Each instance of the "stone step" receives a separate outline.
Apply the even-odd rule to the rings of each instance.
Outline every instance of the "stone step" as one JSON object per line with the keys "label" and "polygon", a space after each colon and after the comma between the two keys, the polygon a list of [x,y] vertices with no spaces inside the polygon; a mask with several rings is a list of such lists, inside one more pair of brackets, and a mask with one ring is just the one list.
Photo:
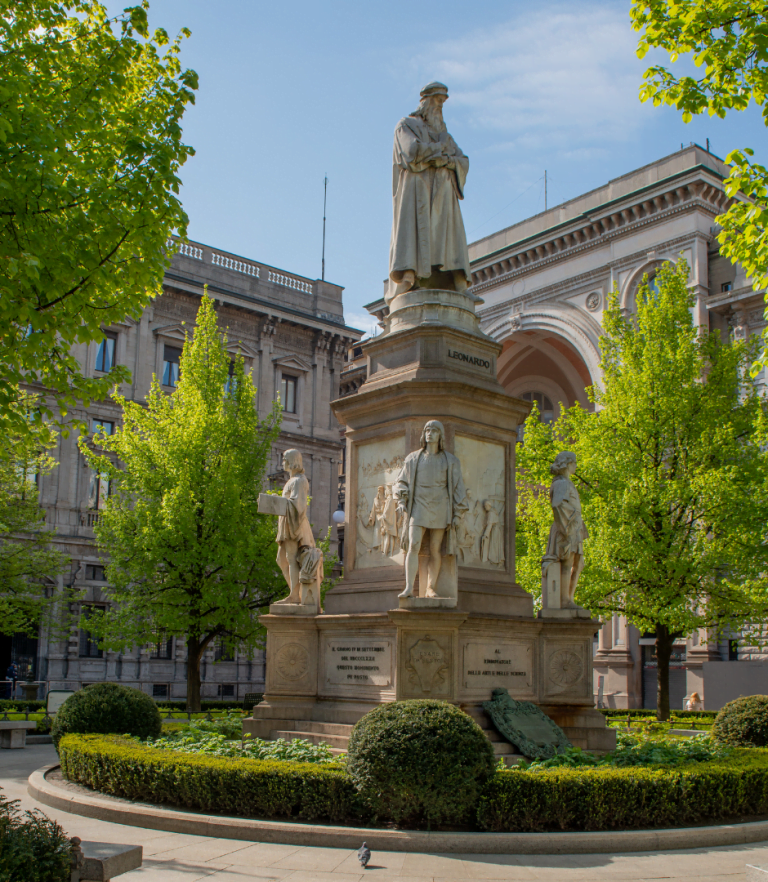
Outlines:
{"label": "stone step", "polygon": [[326,744],[330,747],[346,751],[348,743],[348,736],[340,735],[331,735],[315,732],[309,732],[297,730],[270,730],[270,740],[274,740],[283,739],[287,741],[298,740],[305,740],[315,744]]}
{"label": "stone step", "polygon": [[304,720],[297,720],[295,726],[296,730],[332,735],[338,735],[349,736],[355,726],[348,724],[330,723]]}

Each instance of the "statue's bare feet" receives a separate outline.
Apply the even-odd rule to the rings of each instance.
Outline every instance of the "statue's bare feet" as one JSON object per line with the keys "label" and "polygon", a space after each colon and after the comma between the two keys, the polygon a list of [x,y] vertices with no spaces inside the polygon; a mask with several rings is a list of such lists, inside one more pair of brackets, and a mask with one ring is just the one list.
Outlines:
{"label": "statue's bare feet", "polygon": [[411,290],[415,286],[416,282],[416,276],[415,271],[407,270],[403,272],[401,285],[405,286],[404,290],[406,291]]}
{"label": "statue's bare feet", "polygon": [[413,596],[413,588],[410,588],[406,587],[406,588],[402,593],[397,596],[400,598],[407,598]]}
{"label": "statue's bare feet", "polygon": [[435,591],[430,588],[428,588],[426,592],[425,597],[430,598],[435,598],[439,596],[438,594],[434,592]]}

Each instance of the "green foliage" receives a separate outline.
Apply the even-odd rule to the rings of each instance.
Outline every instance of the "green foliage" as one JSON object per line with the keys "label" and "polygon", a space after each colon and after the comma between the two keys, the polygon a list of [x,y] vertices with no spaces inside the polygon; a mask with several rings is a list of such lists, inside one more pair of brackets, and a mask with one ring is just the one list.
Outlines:
{"label": "green foliage", "polygon": [[242,743],[242,721],[226,720],[210,722],[201,721],[179,727],[157,739],[147,739],[147,746],[156,748],[210,756],[241,758],[245,757],[260,760],[276,760],[307,763],[339,763],[339,758],[333,756],[327,744],[315,744],[302,738],[289,741],[282,739],[271,741],[246,737]]}
{"label": "green foliage", "polygon": [[768,747],[768,695],[752,695],[729,702],[719,711],[712,727],[712,737],[720,742],[737,747]]}
{"label": "green foliage", "polygon": [[24,433],[29,425],[17,408],[21,384],[43,384],[49,393],[37,399],[39,425],[45,416],[61,420],[80,402],[104,397],[112,386],[131,377],[127,367],[117,366],[104,378],[83,378],[75,346],[103,339],[103,326],[139,316],[152,297],[159,293],[170,255],[167,243],[171,234],[186,235],[187,218],[179,199],[179,168],[193,151],[182,143],[180,120],[197,87],[197,75],[179,66],[180,37],[171,42],[164,30],[148,31],[146,0],[109,19],[106,7],[95,0],[0,0],[0,431]]}
{"label": "green foliage", "polygon": [[113,736],[70,736],[63,737],[58,747],[64,778],[109,794],[151,803],[180,805],[190,809],[250,817],[284,817],[345,823],[359,823],[367,820],[368,814],[347,774],[342,767],[329,764],[269,761],[215,757],[156,749]]}
{"label": "green foliage", "polygon": [[618,612],[643,631],[655,631],[659,664],[659,719],[669,717],[668,662],[675,638],[702,629],[739,631],[767,618],[768,545],[755,525],[768,523],[768,452],[763,410],[755,387],[745,378],[755,353],[746,343],[720,340],[719,335],[694,326],[691,312],[694,300],[687,283],[688,269],[682,259],[676,268],[667,263],[657,271],[655,288],[640,286],[635,316],[625,317],[616,290],[608,299],[601,342],[603,386],[589,389],[595,412],[576,406],[563,412],[554,425],[539,424],[535,410],[525,424],[525,442],[518,455],[518,579],[527,590],[538,596],[541,582],[540,563],[552,520],[547,490],[550,465],[557,451],[569,448],[577,457],[576,483],[589,536],[585,544],[586,565],[579,583],[577,601],[598,616]]}
{"label": "green foliage", "polygon": [[159,712],[153,699],[141,691],[113,683],[99,683],[77,691],[64,703],[55,716],[51,732],[54,745],[58,746],[61,738],[70,733],[117,733],[133,735],[143,738],[160,736],[162,723]]}
{"label": "green foliage", "polygon": [[[763,4],[749,0],[634,0],[630,14],[634,29],[642,32],[637,53],[642,59],[650,48],[660,48],[668,53],[672,62],[689,55],[701,73],[697,76],[676,76],[664,66],[656,65],[647,69],[640,93],[641,101],[651,100],[657,106],[663,103],[676,106],[685,122],[703,112],[725,118],[727,111],[744,111],[752,100],[760,108],[764,122],[768,126],[768,11]],[[742,263],[757,292],[768,285],[768,169],[752,161],[753,149],[732,150],[725,159],[731,166],[731,173],[725,181],[725,192],[733,198],[740,192],[748,197],[748,201],[738,199],[717,219],[722,228],[718,236],[722,252],[734,262]]]}
{"label": "green foliage", "polygon": [[559,767],[599,767],[604,766],[619,767],[660,765],[671,766],[694,762],[706,762],[727,757],[731,752],[730,748],[718,744],[707,734],[681,739],[670,737],[639,737],[619,732],[617,736],[617,747],[615,751],[600,756],[572,747],[561,754],[546,760],[521,761],[514,770],[535,771]]}
{"label": "green foliage", "polygon": [[188,706],[192,711],[200,708],[200,659],[211,641],[221,641],[230,648],[263,646],[264,632],[257,614],[288,592],[275,560],[275,519],[257,513],[258,496],[264,481],[272,445],[280,430],[280,411],[277,402],[268,418],[260,423],[256,408],[256,391],[240,356],[235,360],[233,378],[229,381],[230,359],[218,327],[213,301],[206,294],[202,300],[193,337],[185,341],[180,363],[180,377],[176,392],[166,396],[155,377],[145,406],[113,394],[123,410],[123,425],[114,435],[80,439],[80,448],[93,469],[110,474],[112,492],[95,528],[97,543],[109,560],[107,571],[113,605],[103,618],[91,617],[87,626],[112,648],[157,641],[159,635],[186,639],[188,654]]}
{"label": "green foliage", "polygon": [[56,463],[39,447],[41,433],[32,430],[20,434],[12,431],[0,457],[0,586],[0,633],[11,635],[20,632],[37,635],[42,617],[53,631],[57,631],[54,618],[50,615],[54,598],[46,590],[44,579],[48,579],[48,585],[55,584],[56,576],[64,570],[68,559],[51,545],[55,534],[45,523],[45,512],[38,503],[38,479],[51,471]]}
{"label": "green foliage", "polygon": [[484,790],[478,810],[478,825],[485,831],[600,830],[683,826],[768,813],[768,750],[734,750],[724,759],[671,766],[647,766],[580,768],[551,768],[538,771],[517,771],[497,772]]}
{"label": "green foliage", "polygon": [[422,699],[385,703],[366,714],[355,726],[349,739],[347,767],[351,778],[376,817],[411,826],[459,824],[471,818],[482,788],[493,772],[495,763],[492,746],[474,720],[455,706],[446,702]]}
{"label": "green foliage", "polygon": [[38,811],[28,811],[22,814],[18,809],[19,801],[9,801],[0,793],[0,882],[70,882],[70,841],[61,827]]}

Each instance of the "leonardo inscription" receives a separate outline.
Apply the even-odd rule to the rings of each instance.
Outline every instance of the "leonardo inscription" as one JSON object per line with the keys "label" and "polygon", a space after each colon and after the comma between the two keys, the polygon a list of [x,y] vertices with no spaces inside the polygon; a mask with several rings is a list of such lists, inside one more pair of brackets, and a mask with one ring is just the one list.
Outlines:
{"label": "leonardo inscription", "polygon": [[448,355],[449,358],[458,360],[471,365],[487,369],[490,369],[490,361],[476,356],[472,356],[466,353],[461,352],[448,348]]}
{"label": "leonardo inscription", "polygon": [[327,683],[333,685],[361,685],[390,686],[392,681],[392,644],[388,641],[334,640],[328,642],[326,659]]}
{"label": "leonardo inscription", "polygon": [[477,688],[486,689],[501,686],[516,692],[529,692],[533,687],[533,652],[531,644],[515,643],[502,643],[493,641],[469,642],[465,645],[463,671],[465,688]]}

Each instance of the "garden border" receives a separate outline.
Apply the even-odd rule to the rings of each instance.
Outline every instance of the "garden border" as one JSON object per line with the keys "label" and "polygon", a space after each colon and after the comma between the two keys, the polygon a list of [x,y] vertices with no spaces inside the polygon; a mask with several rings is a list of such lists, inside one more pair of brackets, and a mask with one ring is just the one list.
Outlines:
{"label": "garden border", "polygon": [[471,832],[425,832],[258,820],[169,809],[90,792],[78,785],[70,785],[66,788],[46,779],[49,773],[61,767],[52,763],[37,770],[28,777],[28,793],[36,800],[49,807],[100,820],[148,829],[248,841],[356,849],[364,839],[371,849],[385,851],[476,854],[581,854],[656,851],[746,844],[768,840],[768,820],[736,824],[664,829],[594,832],[503,833]]}

